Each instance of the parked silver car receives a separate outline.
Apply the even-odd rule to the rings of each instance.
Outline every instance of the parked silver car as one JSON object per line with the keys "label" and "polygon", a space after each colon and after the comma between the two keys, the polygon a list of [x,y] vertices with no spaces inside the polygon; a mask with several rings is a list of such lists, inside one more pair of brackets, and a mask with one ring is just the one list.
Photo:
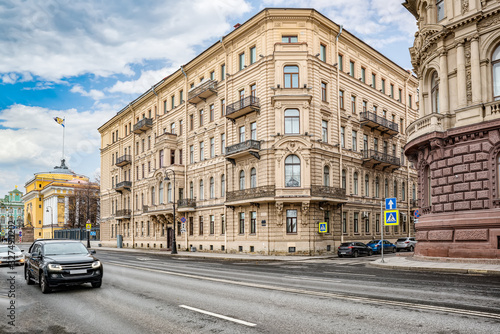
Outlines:
{"label": "parked silver car", "polygon": [[415,246],[417,242],[414,237],[407,237],[403,238],[399,238],[396,242],[396,251],[405,250],[412,252],[414,251]]}

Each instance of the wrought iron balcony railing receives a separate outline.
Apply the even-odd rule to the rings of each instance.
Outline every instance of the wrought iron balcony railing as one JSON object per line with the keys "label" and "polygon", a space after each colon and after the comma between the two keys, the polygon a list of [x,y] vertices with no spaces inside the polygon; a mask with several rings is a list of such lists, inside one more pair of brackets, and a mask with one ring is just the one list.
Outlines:
{"label": "wrought iron balcony railing", "polygon": [[153,119],[151,118],[143,118],[143,119],[136,123],[133,128],[133,132],[137,134],[139,134],[144,131],[146,131],[151,128],[152,128],[153,124]]}
{"label": "wrought iron balcony railing", "polygon": [[245,115],[254,111],[260,111],[260,101],[258,97],[254,96],[249,96],[245,98],[231,104],[227,106],[226,111],[226,117],[232,120]]}
{"label": "wrought iron balcony railing", "polygon": [[121,167],[125,166],[129,164],[131,164],[132,160],[131,155],[124,155],[122,156],[117,158],[115,166]]}
{"label": "wrought iron balcony railing", "polygon": [[312,185],[311,188],[311,196],[319,196],[329,198],[345,199],[346,197],[346,190],[342,188],[337,188],[328,186],[324,186]]}
{"label": "wrought iron balcony railing", "polygon": [[360,120],[362,125],[365,126],[376,129],[382,132],[383,134],[386,133],[392,136],[399,132],[397,123],[390,121],[371,112],[366,111],[360,113]]}
{"label": "wrought iron balcony railing", "polygon": [[122,218],[126,219],[131,217],[131,210],[127,209],[121,209],[116,211],[115,218],[118,219]]}
{"label": "wrought iron balcony railing", "polygon": [[181,199],[180,201],[179,199],[177,203],[178,207],[178,208],[187,207],[195,208],[196,206],[196,200],[194,199]]}
{"label": "wrought iron balcony railing", "polygon": [[226,198],[226,202],[236,201],[243,200],[249,200],[258,198],[269,197],[275,197],[275,186],[262,186],[258,187],[241,190],[231,191],[227,192]]}
{"label": "wrought iron balcony railing", "polygon": [[188,102],[191,103],[199,103],[200,101],[204,101],[210,96],[217,93],[217,81],[213,80],[206,80],[190,90],[188,93]]}
{"label": "wrought iron balcony railing", "polygon": [[384,165],[387,165],[400,166],[400,158],[395,157],[383,152],[380,152],[375,150],[369,149],[371,150],[364,150],[363,153],[363,159],[366,160],[372,160],[376,162],[374,163],[380,163]]}
{"label": "wrought iron balcony railing", "polygon": [[261,146],[261,145],[260,141],[254,140],[247,140],[247,141],[236,144],[226,147],[226,156],[229,156],[238,153],[250,150],[255,150],[259,151]]}
{"label": "wrought iron balcony railing", "polygon": [[130,191],[130,189],[132,186],[132,182],[130,181],[123,181],[121,182],[116,184],[115,189],[115,191],[120,192],[120,193],[124,191]]}

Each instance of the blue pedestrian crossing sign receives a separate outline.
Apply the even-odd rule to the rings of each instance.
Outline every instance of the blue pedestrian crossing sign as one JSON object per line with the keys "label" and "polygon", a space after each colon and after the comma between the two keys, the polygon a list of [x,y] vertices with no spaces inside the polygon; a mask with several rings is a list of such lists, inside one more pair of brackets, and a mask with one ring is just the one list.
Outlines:
{"label": "blue pedestrian crossing sign", "polygon": [[325,233],[329,232],[327,230],[327,222],[319,222],[319,233]]}
{"label": "blue pedestrian crossing sign", "polygon": [[399,225],[399,210],[387,210],[385,211],[384,212],[384,225]]}
{"label": "blue pedestrian crossing sign", "polygon": [[397,207],[397,202],[396,198],[386,198],[385,201],[385,210],[395,210]]}

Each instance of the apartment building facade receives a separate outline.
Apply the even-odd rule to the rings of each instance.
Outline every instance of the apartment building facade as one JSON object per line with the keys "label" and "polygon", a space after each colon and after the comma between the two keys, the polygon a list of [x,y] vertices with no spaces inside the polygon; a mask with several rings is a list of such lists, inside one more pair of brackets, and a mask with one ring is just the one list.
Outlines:
{"label": "apartment building facade", "polygon": [[421,217],[417,226],[419,243],[415,252],[422,256],[500,258],[500,153],[500,5],[498,1],[476,0],[448,1],[438,0],[434,1],[407,1],[403,4],[417,19],[419,29],[410,52],[415,72],[419,77],[420,95],[419,118],[408,126],[409,142],[406,147],[406,154],[415,164],[418,170]]}
{"label": "apartment building facade", "polygon": [[[248,252],[267,254],[321,254],[335,251],[340,242],[348,240],[370,240],[381,236],[381,200],[385,197],[397,197],[401,214],[400,225],[384,229],[385,236],[392,239],[414,233],[410,217],[416,203],[416,173],[404,159],[403,148],[406,143],[405,127],[416,119],[416,78],[318,12],[312,9],[264,9],[175,72],[158,83],[123,109],[99,128],[101,135],[101,243],[115,247],[119,239],[124,247],[172,248],[174,202],[176,217],[175,228],[177,247],[181,249],[195,248],[199,251]],[[327,222],[327,230],[319,232],[319,222]]]}

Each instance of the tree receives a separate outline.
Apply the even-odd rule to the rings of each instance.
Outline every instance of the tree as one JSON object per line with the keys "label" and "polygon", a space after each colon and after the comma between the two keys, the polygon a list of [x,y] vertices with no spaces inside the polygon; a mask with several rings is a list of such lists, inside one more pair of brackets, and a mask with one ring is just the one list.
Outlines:
{"label": "tree", "polygon": [[69,202],[69,206],[68,210],[69,214],[68,220],[65,228],[85,228],[85,224],[87,220],[90,220],[94,226],[98,226],[100,221],[100,201],[99,192],[100,188],[98,183],[94,182],[87,182],[87,183],[75,185],[72,194],[68,195]]}

